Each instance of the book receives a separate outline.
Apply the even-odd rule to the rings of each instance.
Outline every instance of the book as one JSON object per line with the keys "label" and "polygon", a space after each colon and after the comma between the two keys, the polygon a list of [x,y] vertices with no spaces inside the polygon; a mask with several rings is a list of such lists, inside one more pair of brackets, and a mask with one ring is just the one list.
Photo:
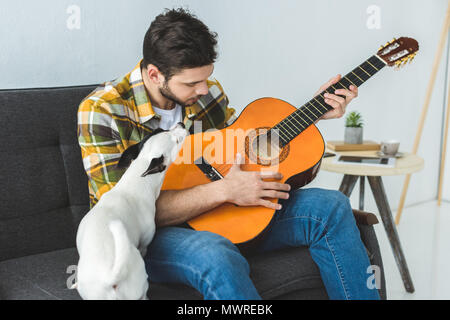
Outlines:
{"label": "book", "polygon": [[363,151],[380,150],[380,144],[370,140],[364,140],[362,144],[348,144],[343,142],[345,141],[327,141],[327,146],[330,150],[337,151]]}

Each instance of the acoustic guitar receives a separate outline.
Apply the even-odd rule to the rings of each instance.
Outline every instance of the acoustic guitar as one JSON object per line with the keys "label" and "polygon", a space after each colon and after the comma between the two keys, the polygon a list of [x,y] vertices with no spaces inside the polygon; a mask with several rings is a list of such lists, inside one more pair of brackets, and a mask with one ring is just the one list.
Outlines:
{"label": "acoustic guitar", "polygon": [[[280,171],[284,178],[278,182],[290,184],[292,190],[302,187],[312,181],[318,173],[325,150],[325,145],[322,135],[313,123],[333,108],[324,102],[324,92],[334,93],[336,89],[348,89],[350,85],[360,86],[387,65],[399,67],[414,58],[418,50],[418,42],[411,38],[402,37],[393,40],[380,48],[376,54],[372,56],[343,77],[338,83],[332,85],[299,108],[297,108],[282,100],[268,97],[253,101],[244,109],[234,123],[223,129],[195,133],[187,136],[175,162],[168,168],[162,190],[173,190],[184,189],[222,179],[228,172],[236,159],[236,153],[240,152],[245,160],[240,170],[257,171]],[[225,237],[238,245],[247,245],[268,227],[276,211],[262,206],[240,206],[230,203],[223,204],[188,221],[189,226],[196,230],[204,230],[216,233]],[[268,199],[273,202],[278,202],[278,199]]]}

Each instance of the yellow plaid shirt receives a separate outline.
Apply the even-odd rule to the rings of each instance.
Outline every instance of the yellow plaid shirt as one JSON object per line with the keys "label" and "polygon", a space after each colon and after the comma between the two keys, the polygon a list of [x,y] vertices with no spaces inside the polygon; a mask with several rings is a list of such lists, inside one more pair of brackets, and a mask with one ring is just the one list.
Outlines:
{"label": "yellow plaid shirt", "polygon": [[[81,149],[83,164],[88,177],[88,182],[91,208],[95,205],[103,194],[108,191],[119,181],[125,170],[117,168],[117,164],[124,150],[140,141],[158,125],[160,116],[154,112],[142,79],[141,70],[142,59],[131,72],[120,78],[101,84],[80,103],[78,111],[78,139]],[[234,109],[227,106],[229,102],[221,86],[217,80],[207,80],[209,92],[190,107],[183,108],[183,121],[187,129],[192,132],[194,121],[201,121],[203,131],[212,128],[222,129],[232,123],[236,118]]]}

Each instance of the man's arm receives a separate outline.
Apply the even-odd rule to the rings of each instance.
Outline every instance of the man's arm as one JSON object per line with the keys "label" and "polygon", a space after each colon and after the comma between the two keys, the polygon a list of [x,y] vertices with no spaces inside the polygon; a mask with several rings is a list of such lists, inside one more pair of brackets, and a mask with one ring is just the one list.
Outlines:
{"label": "man's arm", "polygon": [[236,155],[236,161],[232,166],[229,172],[223,179],[205,184],[182,190],[166,190],[161,192],[156,203],[156,215],[155,220],[157,226],[177,225],[189,220],[205,212],[213,209],[225,202],[229,202],[242,206],[264,206],[276,210],[281,209],[281,205],[263,198],[280,198],[287,199],[290,195],[286,192],[290,190],[290,185],[271,181],[265,181],[262,179],[273,179],[278,180],[282,178],[281,172],[273,172],[243,171],[240,169],[241,159],[241,154]]}
{"label": "man's arm", "polygon": [[222,179],[213,182],[182,190],[162,190],[156,202],[156,211],[155,222],[158,227],[172,225],[180,224],[216,207],[220,205],[226,201],[226,197]]}
{"label": "man's arm", "polygon": [[106,102],[101,99],[86,99],[81,102],[78,112],[78,140],[81,150],[84,168],[88,177],[89,187],[90,206],[91,208],[97,203],[101,196],[113,188],[125,171],[125,169],[119,168],[116,165],[119,160],[124,148],[118,132],[112,128],[118,128],[111,113],[111,106]]}

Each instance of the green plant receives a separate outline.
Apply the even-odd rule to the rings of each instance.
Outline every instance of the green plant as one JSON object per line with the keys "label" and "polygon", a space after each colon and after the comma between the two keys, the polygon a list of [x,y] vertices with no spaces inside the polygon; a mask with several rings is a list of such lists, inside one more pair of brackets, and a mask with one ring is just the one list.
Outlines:
{"label": "green plant", "polygon": [[363,127],[363,122],[361,114],[358,112],[354,111],[350,113],[349,113],[346,118],[346,122],[345,126],[348,127]]}

